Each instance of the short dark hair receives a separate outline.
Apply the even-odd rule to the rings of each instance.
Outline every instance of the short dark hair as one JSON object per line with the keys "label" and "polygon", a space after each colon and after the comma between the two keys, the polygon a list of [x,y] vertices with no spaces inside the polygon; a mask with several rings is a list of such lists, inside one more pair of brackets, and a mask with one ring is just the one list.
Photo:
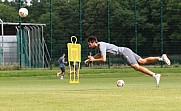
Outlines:
{"label": "short dark hair", "polygon": [[90,37],[89,35],[88,42],[93,42],[91,43],[95,42],[98,42],[97,37],[93,35],[91,35]]}
{"label": "short dark hair", "polygon": [[67,55],[64,53],[62,53],[62,55]]}

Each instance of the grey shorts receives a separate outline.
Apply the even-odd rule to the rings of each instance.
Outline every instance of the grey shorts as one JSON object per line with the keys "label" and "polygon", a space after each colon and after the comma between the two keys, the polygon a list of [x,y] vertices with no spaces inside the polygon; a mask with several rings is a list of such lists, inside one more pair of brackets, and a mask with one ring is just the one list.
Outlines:
{"label": "grey shorts", "polygon": [[135,53],[130,49],[125,47],[122,55],[122,59],[129,65],[134,64],[138,64],[138,62],[137,62],[141,57]]}
{"label": "grey shorts", "polygon": [[65,72],[65,66],[60,66],[61,71],[64,72]]}

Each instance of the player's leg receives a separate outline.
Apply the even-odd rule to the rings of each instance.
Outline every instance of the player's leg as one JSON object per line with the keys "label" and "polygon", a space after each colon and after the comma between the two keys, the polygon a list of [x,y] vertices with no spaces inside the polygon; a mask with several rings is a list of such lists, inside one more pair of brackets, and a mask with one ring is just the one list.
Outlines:
{"label": "player's leg", "polygon": [[161,75],[159,74],[157,74],[151,71],[145,67],[141,66],[138,64],[131,64],[130,66],[134,68],[136,70],[148,75],[153,77],[156,81],[156,86],[160,85],[159,84]]}
{"label": "player's leg", "polygon": [[[56,75],[57,78],[61,73],[62,72],[57,72]],[[60,69],[61,71],[61,66]]]}
{"label": "player's leg", "polygon": [[71,67],[68,73],[68,75],[69,77],[72,72],[72,67]]}
{"label": "player's leg", "polygon": [[68,76],[70,76],[70,74],[74,73],[74,65],[72,65],[71,69],[68,73]]}
{"label": "player's leg", "polygon": [[78,73],[79,63],[77,62],[76,61],[75,68],[76,77],[78,77]]}
{"label": "player's leg", "polygon": [[147,75],[152,76],[155,74],[155,73],[151,71],[145,67],[141,66],[138,64],[131,64],[129,65],[137,71],[139,71]]}
{"label": "player's leg", "polygon": [[148,64],[160,61],[164,61],[166,64],[170,65],[171,64],[169,59],[168,58],[166,54],[163,54],[162,57],[149,57],[142,59],[144,58],[140,58],[138,61],[138,63],[144,65],[144,64]]}
{"label": "player's leg", "polygon": [[65,66],[61,67],[61,72],[62,70],[61,77],[60,79],[64,79],[65,71]]}
{"label": "player's leg", "polygon": [[60,72],[57,72],[56,75],[57,78],[60,74]]}
{"label": "player's leg", "polygon": [[63,80],[64,78],[65,72],[62,72],[61,78],[59,79]]}
{"label": "player's leg", "polygon": [[137,61],[142,60],[143,60],[140,56],[134,53],[131,49],[127,48],[125,48],[123,52],[123,58],[127,63],[129,65],[136,70],[144,73],[145,74],[152,76],[154,73],[146,68],[142,66],[139,65]]}
{"label": "player's leg", "polygon": [[125,48],[123,52],[123,58],[127,63],[129,65],[137,71],[139,71],[143,73],[153,77],[154,79],[155,77],[157,87],[159,84],[161,74],[160,76],[160,74],[156,74],[145,67],[139,65],[137,61],[140,59],[141,59],[141,57],[134,53],[131,49],[127,48]]}
{"label": "player's leg", "polygon": [[159,61],[159,57],[146,57],[148,58],[143,58],[145,59],[141,58],[138,60],[138,63],[142,65],[146,64],[155,63],[153,62],[158,62]]}

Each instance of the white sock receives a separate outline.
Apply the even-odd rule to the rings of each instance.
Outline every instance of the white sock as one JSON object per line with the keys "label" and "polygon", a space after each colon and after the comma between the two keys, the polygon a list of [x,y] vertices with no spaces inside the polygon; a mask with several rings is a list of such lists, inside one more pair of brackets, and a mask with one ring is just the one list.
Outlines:
{"label": "white sock", "polygon": [[156,76],[155,72],[152,76],[154,79]]}
{"label": "white sock", "polygon": [[159,62],[160,61],[163,61],[163,58],[162,57],[158,57]]}

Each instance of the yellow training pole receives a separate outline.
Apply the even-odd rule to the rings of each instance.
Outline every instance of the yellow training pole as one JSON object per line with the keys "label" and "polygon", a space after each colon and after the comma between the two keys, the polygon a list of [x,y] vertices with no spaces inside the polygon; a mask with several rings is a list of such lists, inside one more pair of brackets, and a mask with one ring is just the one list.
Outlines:
{"label": "yellow training pole", "polygon": [[[80,68],[81,56],[81,45],[76,43],[77,41],[77,40],[76,36],[72,36],[71,39],[71,43],[69,43],[67,44],[68,50],[68,58],[70,73],[70,79],[69,83],[79,83],[79,72]],[[76,65],[78,65],[78,68],[76,72],[76,69]],[[71,63],[73,63],[73,67],[74,66],[72,69]],[[71,73],[72,72],[73,69],[73,78]],[[73,39],[74,37],[75,41],[73,43]],[[77,76],[76,78],[76,74],[77,72]]]}

